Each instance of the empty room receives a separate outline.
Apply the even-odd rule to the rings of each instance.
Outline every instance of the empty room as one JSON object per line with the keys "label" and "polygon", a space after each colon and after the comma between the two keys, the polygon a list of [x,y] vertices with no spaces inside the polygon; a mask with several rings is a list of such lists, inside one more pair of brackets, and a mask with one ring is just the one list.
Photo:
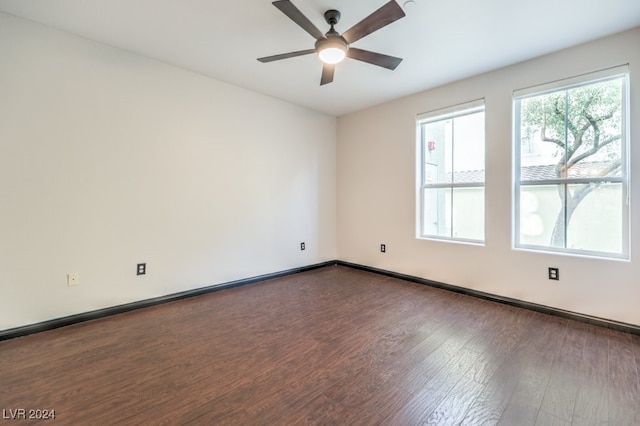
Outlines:
{"label": "empty room", "polygon": [[351,425],[640,425],[640,3],[636,0],[449,0],[290,0],[163,0],[0,0],[0,424]]}

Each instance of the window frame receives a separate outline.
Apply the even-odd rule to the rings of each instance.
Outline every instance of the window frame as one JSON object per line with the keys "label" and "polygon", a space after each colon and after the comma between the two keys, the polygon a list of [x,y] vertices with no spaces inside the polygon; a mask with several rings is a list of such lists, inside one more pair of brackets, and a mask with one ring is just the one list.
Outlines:
{"label": "window frame", "polygon": [[[456,183],[452,176],[451,182],[425,184],[426,142],[424,135],[424,126],[429,123],[457,118],[481,112],[483,113],[483,124],[484,156],[483,160],[485,175],[486,173],[486,113],[485,98],[479,99],[423,113],[418,114],[415,121],[416,137],[416,238],[423,240],[441,241],[473,245],[484,246],[486,237],[486,190],[482,195],[485,202],[483,206],[483,239],[476,239],[427,234],[424,231],[425,204],[424,195],[425,189],[450,189],[453,195],[454,189],[486,188],[486,174],[482,182],[476,182]],[[452,145],[452,162],[455,163],[455,158],[453,153],[455,150]],[[451,208],[451,223],[453,216],[453,208]],[[451,232],[455,230],[452,225]],[[453,196],[451,201],[453,205]]]}
{"label": "window frame", "polygon": [[[630,76],[628,64],[547,83],[513,91],[512,98],[512,121],[513,125],[512,134],[513,163],[512,178],[513,186],[512,209],[512,249],[527,251],[604,259],[630,260],[631,211],[630,192],[631,181],[630,174]],[[525,99],[617,79],[622,79],[621,124],[621,176],[599,177],[569,177],[554,179],[529,180],[522,181],[521,176],[521,144],[520,133],[521,129],[520,102]],[[554,247],[550,245],[525,244],[520,242],[521,232],[520,224],[521,214],[520,207],[521,201],[520,196],[522,187],[532,187],[548,185],[563,185],[566,192],[570,186],[587,183],[620,183],[622,192],[621,201],[622,213],[621,252],[617,253],[571,248],[566,247],[567,237],[565,228],[565,247]],[[566,209],[566,203],[561,207]]]}

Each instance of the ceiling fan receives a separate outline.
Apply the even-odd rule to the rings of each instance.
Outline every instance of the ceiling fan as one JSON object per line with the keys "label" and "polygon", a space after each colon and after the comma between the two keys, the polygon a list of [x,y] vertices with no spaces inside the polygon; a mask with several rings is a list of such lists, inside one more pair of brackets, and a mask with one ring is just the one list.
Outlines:
{"label": "ceiling fan", "polygon": [[324,85],[333,81],[335,65],[347,57],[389,69],[394,70],[403,59],[349,46],[354,42],[405,16],[404,12],[395,0],[391,0],[358,23],[340,35],[334,28],[339,21],[341,15],[338,10],[328,10],[324,13],[324,17],[331,29],[324,35],[290,0],[278,0],[271,3],[312,36],[316,39],[315,48],[258,58],[258,61],[265,63],[309,54],[317,53],[323,65],[320,85]]}

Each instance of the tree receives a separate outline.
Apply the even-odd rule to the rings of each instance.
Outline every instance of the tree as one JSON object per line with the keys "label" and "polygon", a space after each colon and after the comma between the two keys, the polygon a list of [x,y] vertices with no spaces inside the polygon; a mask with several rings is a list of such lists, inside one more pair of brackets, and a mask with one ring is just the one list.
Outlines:
{"label": "tree", "polygon": [[[562,90],[525,99],[521,102],[521,132],[537,133],[541,141],[554,145],[555,174],[558,179],[582,177],[595,178],[621,175],[622,161],[621,141],[622,137],[622,79],[618,78]],[[593,191],[600,186],[601,181],[582,182],[571,192],[568,183],[557,184],[557,191],[563,208],[558,212],[551,238],[550,245],[554,247],[565,247],[566,230],[579,204]]]}

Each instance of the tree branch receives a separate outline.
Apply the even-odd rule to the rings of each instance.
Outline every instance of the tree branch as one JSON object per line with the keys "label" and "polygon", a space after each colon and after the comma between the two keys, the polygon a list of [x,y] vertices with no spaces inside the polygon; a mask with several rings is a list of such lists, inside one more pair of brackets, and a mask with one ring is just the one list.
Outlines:
{"label": "tree branch", "polygon": [[564,143],[560,140],[553,138],[547,137],[544,132],[545,132],[545,129],[544,126],[542,130],[543,132],[541,136],[541,140],[545,142],[550,142],[555,144],[562,148],[566,147],[565,146]]}
{"label": "tree branch", "polygon": [[590,128],[592,124],[588,121],[587,123],[574,134],[575,143],[574,143],[573,147],[569,148],[567,158],[571,158],[574,154],[582,145],[584,141],[584,135],[586,131]]}
{"label": "tree branch", "polygon": [[583,115],[591,122],[593,122],[598,123],[609,119],[612,118],[615,113],[618,109],[617,105],[615,108],[614,108],[608,113],[602,116],[597,118],[593,118],[590,114],[585,111]]}
{"label": "tree branch", "polygon": [[[575,207],[590,193],[594,190],[598,188],[601,184],[600,182],[597,183],[585,184],[576,191],[574,193],[571,197],[572,202]],[[598,174],[599,177],[606,177],[617,169],[621,167],[621,161],[616,161],[612,163],[605,169]]]}
{"label": "tree branch", "polygon": [[596,153],[605,146],[610,144],[617,140],[621,139],[622,135],[618,134],[598,143],[594,143],[594,146],[590,150],[583,153],[579,155],[574,158],[570,158],[567,164],[567,168],[571,167],[580,161]]}
{"label": "tree branch", "polygon": [[605,146],[621,138],[621,134],[609,138],[602,141],[600,141],[601,134],[599,125],[600,123],[613,117],[618,107],[616,107],[606,114],[597,118],[595,118],[585,110],[583,110],[583,116],[587,119],[588,123],[584,128],[583,135],[589,127],[592,127],[594,132],[594,138],[592,148],[586,151],[574,158],[572,158],[577,149],[582,145],[583,141],[581,136],[580,142],[575,144],[574,148],[570,151],[568,156],[569,160],[567,163],[567,169],[571,167],[580,161],[595,154],[596,153]]}

